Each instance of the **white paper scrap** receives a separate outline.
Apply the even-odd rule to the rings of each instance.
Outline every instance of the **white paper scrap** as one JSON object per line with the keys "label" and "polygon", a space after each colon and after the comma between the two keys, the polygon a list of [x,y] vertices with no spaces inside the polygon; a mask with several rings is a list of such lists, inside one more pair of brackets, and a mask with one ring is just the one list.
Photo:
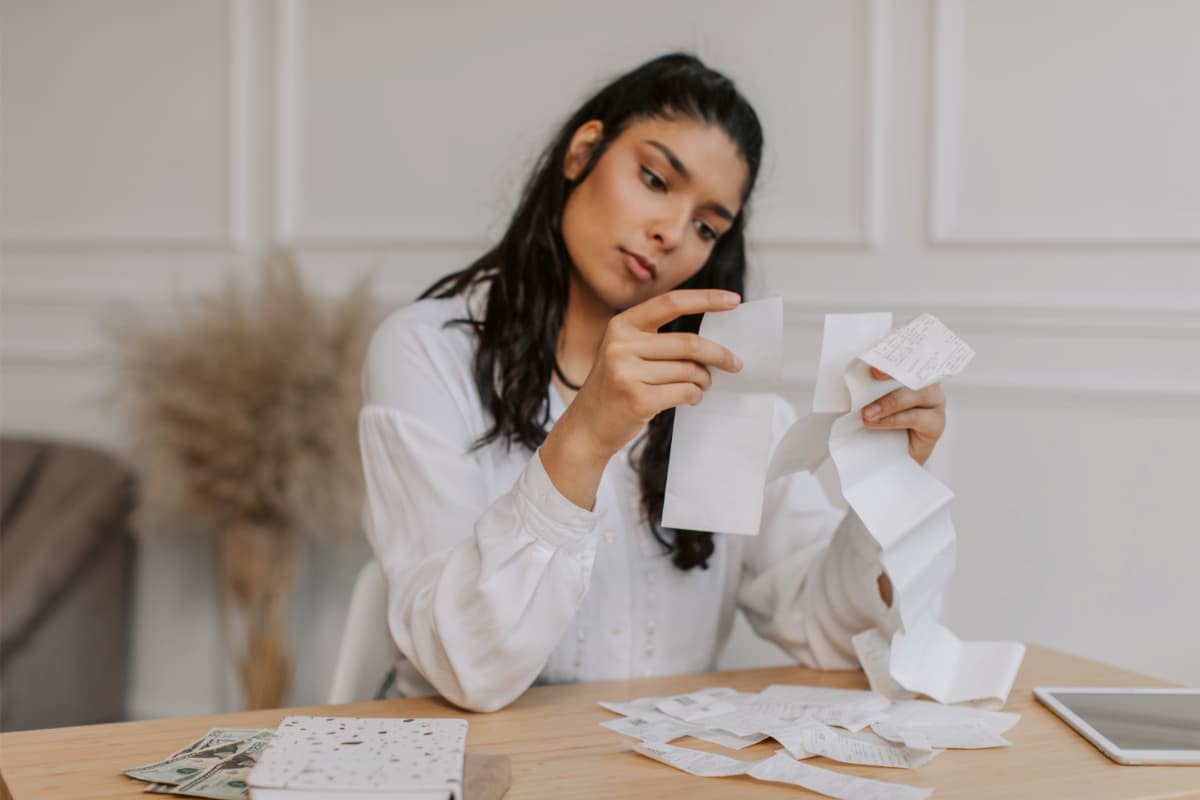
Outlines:
{"label": "white paper scrap", "polygon": [[955,703],[985,698],[1006,702],[1026,651],[1023,644],[1008,642],[962,642],[948,629],[933,618],[923,620],[907,633],[897,633],[893,639],[890,670],[896,681],[909,690],[926,695],[943,703]]}
{"label": "white paper scrap", "polygon": [[860,353],[876,344],[890,331],[892,324],[892,314],[888,312],[855,314],[827,314],[825,318],[821,352],[814,391],[813,412],[843,414],[850,410],[850,398],[844,379],[846,369]]}
{"label": "white paper scrap", "polygon": [[959,374],[970,362],[976,354],[965,342],[930,314],[921,314],[904,327],[891,333],[860,357],[863,361],[890,375],[911,389],[922,389],[946,376]]}
{"label": "white paper scrap", "polygon": [[739,705],[738,709],[721,715],[709,717],[699,721],[706,729],[726,731],[736,736],[751,736],[757,734],[765,734],[772,728],[786,724],[785,721],[773,716],[761,713]]}
{"label": "white paper scrap", "polygon": [[909,699],[915,696],[895,681],[890,672],[890,664],[891,646],[889,638],[877,629],[872,628],[858,634],[851,639],[855,652],[873,691],[891,700]]}
{"label": "white paper scrap", "polygon": [[664,697],[646,697],[628,701],[599,701],[598,705],[612,712],[627,716],[637,716],[640,712],[653,711],[657,703],[668,698]]}
{"label": "white paper scrap", "polygon": [[777,742],[794,758],[799,760],[813,757],[817,754],[805,750],[806,730],[822,725],[806,718],[789,723],[783,723],[768,730],[768,734]]}
{"label": "white paper scrap", "polygon": [[800,731],[800,743],[805,753],[822,756],[840,762],[864,765],[913,769],[925,765],[940,752],[929,748],[917,748],[887,741],[872,733],[850,733],[827,726],[809,726]]}
{"label": "white paper scrap", "polygon": [[724,777],[746,773],[751,767],[760,762],[754,761],[743,761],[716,754],[664,744],[647,743],[643,742],[633,747],[636,752],[690,774],[702,777]]}
{"label": "white paper scrap", "polygon": [[754,761],[743,761],[725,756],[663,744],[641,743],[633,747],[635,752],[690,774],[702,777],[725,777],[746,774],[763,781],[786,783],[842,800],[924,800],[933,790],[847,775],[800,763],[781,751],[768,758]]}
{"label": "white paper scrap", "polygon": [[785,753],[779,753],[758,763],[749,770],[748,774],[761,780],[786,783],[803,787],[811,791],[841,800],[923,800],[933,793],[931,789],[868,779],[827,770],[794,760]]}
{"label": "white paper scrap", "polygon": [[803,715],[821,723],[845,728],[857,732],[881,717],[891,704],[887,698],[870,691],[835,689],[823,687],[795,685],[772,685],[759,694],[759,703],[774,702],[785,704],[788,711],[793,715],[799,709],[803,709]]}
{"label": "white paper scrap", "polygon": [[923,749],[933,748],[940,749],[980,749],[1010,746],[1011,742],[981,722],[951,724],[915,725],[895,725],[885,721],[872,724],[872,730],[882,738],[911,747]]}
{"label": "white paper scrap", "polygon": [[728,348],[743,360],[743,369],[736,374],[711,369],[713,383],[698,406],[683,405],[676,408],[661,523],[664,528],[708,531],[746,535],[757,535],[761,519],[764,486],[772,445],[775,396],[780,380],[783,348],[782,300],[777,297],[743,303],[730,311],[705,314],[698,334]]}
{"label": "white paper scrap", "polygon": [[766,475],[772,445],[774,396],[766,394],[742,394],[709,390],[698,407],[683,405],[676,408],[661,524],[666,528],[709,531],[746,535],[757,535],[761,521]]}
{"label": "white paper scrap", "polygon": [[706,689],[691,693],[672,697],[659,701],[654,708],[673,717],[689,722],[722,715],[736,710],[736,706],[723,697],[734,694],[733,690],[720,687],[716,689]]}
{"label": "white paper scrap", "polygon": [[623,735],[630,736],[646,742],[661,743],[669,742],[693,734],[696,730],[692,725],[662,714],[660,719],[650,719],[639,717],[627,717],[603,721],[600,725]]}
{"label": "white paper scrap", "polygon": [[905,726],[948,726],[977,724],[999,735],[1008,731],[1019,721],[1020,715],[1015,713],[986,710],[967,706],[946,705],[925,700],[910,700],[896,703],[889,712],[886,721],[888,725]]}
{"label": "white paper scrap", "polygon": [[[742,736],[737,735],[721,730],[713,730],[696,727],[689,735],[694,738],[709,742],[733,750],[740,750],[758,743],[769,737],[764,733],[758,733]],[[702,723],[707,721],[701,719]]]}
{"label": "white paper scrap", "polygon": [[800,418],[791,425],[777,444],[770,460],[766,477],[768,482],[780,477],[798,472],[814,472],[829,456],[828,442],[833,423],[841,415],[837,413],[813,413]]}
{"label": "white paper scrap", "polygon": [[744,302],[730,311],[705,314],[698,334],[725,347],[744,362],[741,371],[732,373],[717,369],[711,369],[712,382],[709,392],[769,393],[776,391],[781,380],[783,329],[782,297],[776,297]]}

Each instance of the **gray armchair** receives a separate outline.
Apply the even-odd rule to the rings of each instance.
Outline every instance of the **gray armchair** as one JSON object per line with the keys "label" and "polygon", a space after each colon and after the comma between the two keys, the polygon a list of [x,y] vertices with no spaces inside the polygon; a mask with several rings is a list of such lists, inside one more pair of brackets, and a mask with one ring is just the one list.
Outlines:
{"label": "gray armchair", "polygon": [[130,563],[133,547],[127,520],[135,497],[132,473],[111,456],[85,446],[0,437],[0,731],[117,721],[123,717],[125,667],[127,654]]}

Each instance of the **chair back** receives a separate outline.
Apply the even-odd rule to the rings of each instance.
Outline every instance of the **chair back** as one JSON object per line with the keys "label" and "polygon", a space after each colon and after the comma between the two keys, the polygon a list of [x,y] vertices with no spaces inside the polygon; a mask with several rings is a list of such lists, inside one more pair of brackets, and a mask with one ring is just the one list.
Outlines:
{"label": "chair back", "polygon": [[374,699],[395,662],[395,649],[387,622],[387,588],[385,576],[378,561],[372,558],[360,570],[354,585],[328,699],[330,704],[354,702]]}

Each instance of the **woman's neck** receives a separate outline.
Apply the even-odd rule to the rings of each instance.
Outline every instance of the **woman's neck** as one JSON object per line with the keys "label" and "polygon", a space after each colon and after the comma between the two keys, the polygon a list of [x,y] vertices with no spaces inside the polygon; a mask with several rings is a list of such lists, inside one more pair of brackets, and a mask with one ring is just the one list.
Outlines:
{"label": "woman's neck", "polygon": [[[576,385],[581,385],[590,372],[604,336],[609,321],[614,313],[573,271],[570,277],[568,301],[558,340],[556,356],[560,370],[569,382]],[[556,379],[560,391],[568,403],[575,393]]]}

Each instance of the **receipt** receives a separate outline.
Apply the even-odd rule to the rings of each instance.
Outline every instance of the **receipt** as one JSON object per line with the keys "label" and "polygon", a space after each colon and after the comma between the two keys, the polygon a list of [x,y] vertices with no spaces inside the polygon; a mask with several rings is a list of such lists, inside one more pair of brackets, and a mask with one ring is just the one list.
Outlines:
{"label": "receipt", "polygon": [[705,314],[698,334],[729,348],[743,360],[743,368],[738,374],[711,369],[712,385],[698,406],[683,405],[676,407],[661,522],[662,527],[748,535],[757,534],[760,525],[766,477],[773,443],[774,392],[779,386],[782,358],[782,299],[777,297],[743,303],[731,311]]}
{"label": "receipt", "polygon": [[897,702],[885,719],[872,725],[872,730],[883,738],[916,747],[971,749],[1007,746],[1012,744],[1002,736],[1019,721],[1019,714],[986,710],[964,706],[955,706],[920,700]]}
{"label": "receipt", "polygon": [[872,766],[907,768],[917,768],[927,763],[940,752],[928,747],[920,748],[890,742],[872,733],[855,733],[840,731],[830,726],[808,726],[799,730],[799,744],[807,754],[818,755],[840,762]]}
{"label": "receipt", "polygon": [[858,731],[882,717],[892,703],[886,697],[869,691],[833,689],[819,687],[792,685],[771,685],[760,694],[755,707],[764,712],[771,703],[778,703],[780,711],[787,712],[776,716],[793,719],[802,716],[824,724],[842,727],[852,731]]}
{"label": "receipt", "polygon": [[768,482],[782,476],[799,472],[814,472],[829,456],[828,440],[834,421],[841,415],[836,413],[813,413],[799,419],[791,425],[780,440],[771,456],[766,477]]}
{"label": "receipt", "polygon": [[703,722],[706,727],[728,732],[737,736],[749,736],[769,732],[772,728],[787,724],[784,720],[774,716],[756,711],[745,706],[739,706],[736,710],[727,713],[706,718]]}
{"label": "receipt", "polygon": [[656,709],[673,717],[689,722],[725,714],[736,710],[736,706],[724,698],[738,694],[734,690],[723,687],[717,687],[686,694],[674,696],[661,700],[654,705]]}
{"label": "receipt", "polygon": [[890,375],[911,389],[921,389],[947,376],[959,374],[970,362],[976,354],[967,344],[932,315],[922,314],[903,328],[892,332],[859,357],[866,363]]}
{"label": "receipt", "polygon": [[619,719],[603,721],[600,725],[624,735],[637,738],[643,741],[660,743],[668,742],[691,735],[695,729],[690,725],[679,720],[667,717],[660,720],[653,720],[636,717],[624,717]]}
{"label": "receipt", "polygon": [[910,699],[914,694],[901,686],[892,676],[890,672],[891,644],[889,639],[877,629],[872,628],[858,634],[851,639],[857,658],[865,673],[873,691],[891,700]]}
{"label": "receipt", "polygon": [[896,681],[908,689],[928,696],[943,703],[953,703],[981,699],[994,699],[1002,705],[1006,701],[1023,659],[1025,649],[1022,644],[1007,642],[962,642],[948,629],[933,619],[924,619],[909,632],[896,634],[892,643],[890,670]]}
{"label": "receipt", "polygon": [[898,725],[886,722],[879,722],[872,725],[872,730],[882,738],[916,748],[927,749],[979,749],[1010,746],[1011,742],[982,723],[935,724],[925,725]]}
{"label": "receipt", "polygon": [[720,755],[659,743],[643,743],[634,746],[635,751],[655,760],[696,776],[707,777],[724,777],[745,773],[758,762],[754,761],[743,761]]}
{"label": "receipt", "polygon": [[868,779],[834,772],[797,761],[784,753],[779,753],[754,765],[748,774],[761,780],[786,783],[803,787],[811,791],[841,800],[923,800],[933,793],[930,789]]}
{"label": "receipt", "polygon": [[798,762],[782,752],[765,759],[754,761],[744,761],[720,755],[670,745],[642,742],[633,747],[636,752],[690,774],[702,777],[724,777],[747,774],[760,780],[797,785],[815,792],[843,800],[924,800],[933,790],[845,775]]}

